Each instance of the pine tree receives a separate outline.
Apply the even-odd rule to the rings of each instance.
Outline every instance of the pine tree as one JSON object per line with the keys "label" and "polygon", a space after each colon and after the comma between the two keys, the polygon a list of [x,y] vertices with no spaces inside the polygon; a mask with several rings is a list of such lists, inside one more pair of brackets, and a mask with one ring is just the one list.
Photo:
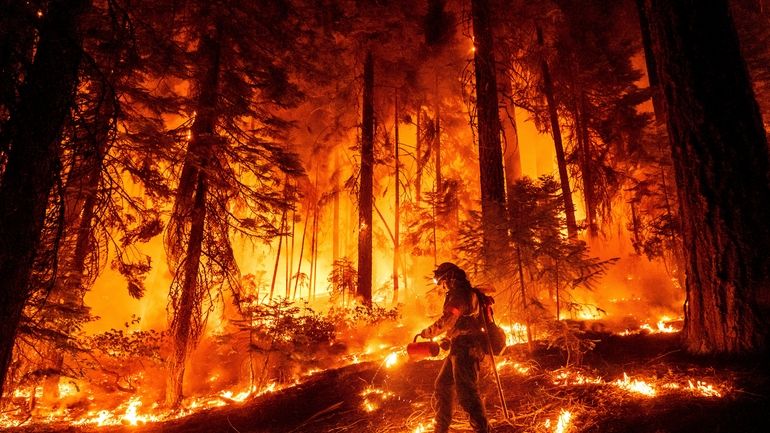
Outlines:
{"label": "pine tree", "polygon": [[[28,285],[45,215],[48,194],[58,173],[57,160],[59,139],[73,101],[73,94],[77,81],[81,50],[81,36],[77,28],[79,20],[88,5],[86,1],[51,1],[41,26],[34,63],[30,67],[20,91],[19,101],[8,123],[10,149],[6,166],[0,185],[0,282],[0,312],[4,318],[0,327],[0,381],[4,381],[8,370],[14,341],[24,305],[29,295]],[[41,125],[39,119],[47,119]]]}
{"label": "pine tree", "polygon": [[742,354],[766,350],[768,346],[768,300],[770,296],[770,264],[765,250],[770,241],[770,231],[766,222],[770,219],[770,195],[767,139],[726,1],[702,2],[645,0],[645,10],[649,18],[655,60],[665,100],[667,124],[675,169],[683,234],[686,269],[685,346],[690,352]]}

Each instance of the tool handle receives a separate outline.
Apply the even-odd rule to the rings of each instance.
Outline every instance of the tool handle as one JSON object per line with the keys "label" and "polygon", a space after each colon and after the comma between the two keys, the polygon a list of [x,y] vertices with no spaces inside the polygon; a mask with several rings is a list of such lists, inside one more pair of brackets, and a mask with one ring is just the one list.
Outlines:
{"label": "tool handle", "polygon": [[420,337],[420,336],[419,332],[418,334],[416,334],[413,340],[413,342],[416,342],[418,337]]}

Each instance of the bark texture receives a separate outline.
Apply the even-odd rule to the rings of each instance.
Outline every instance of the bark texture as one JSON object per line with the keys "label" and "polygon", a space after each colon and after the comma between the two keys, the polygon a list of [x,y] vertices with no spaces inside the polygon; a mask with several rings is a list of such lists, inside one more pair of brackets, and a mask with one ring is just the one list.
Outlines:
{"label": "bark texture", "polygon": [[60,134],[74,99],[73,95],[78,79],[82,42],[77,27],[79,19],[89,3],[84,0],[62,0],[51,2],[41,28],[34,62],[29,70],[13,117],[9,120],[10,142],[7,164],[0,186],[0,318],[0,395],[9,366],[22,310],[29,295],[28,283],[44,220],[48,195],[59,171],[57,163]]}
{"label": "bark texture", "polygon": [[476,85],[476,96],[482,215],[482,226],[486,264],[490,268],[494,268],[507,247],[507,237],[505,221],[505,188],[500,137],[500,123],[498,115],[498,102],[495,61],[492,31],[490,23],[490,8],[487,0],[473,0],[471,4],[475,45],[474,61]]}
{"label": "bark texture", "polygon": [[170,296],[173,307],[170,334],[172,338],[172,351],[167,361],[168,375],[166,404],[176,409],[183,399],[183,382],[186,358],[196,343],[201,330],[201,304],[208,288],[201,287],[199,278],[206,223],[206,206],[209,187],[207,172],[216,136],[217,108],[220,68],[220,52],[217,31],[213,36],[205,32],[201,38],[199,54],[203,68],[197,82],[198,91],[196,116],[191,128],[191,139],[185,159],[175,200],[168,240],[171,262],[177,263],[175,279]]}
{"label": "bark texture", "polygon": [[770,243],[770,187],[768,181],[768,148],[761,117],[751,87],[745,63],[740,55],[737,37],[726,1],[666,0],[645,0],[645,10],[649,19],[653,51],[662,88],[679,196],[686,266],[685,345],[690,352],[701,353],[742,354],[767,350],[770,312],[770,262],[767,248]]}
{"label": "bark texture", "polygon": [[373,155],[374,129],[374,113],[373,102],[374,80],[374,60],[372,54],[369,50],[365,57],[362,121],[361,167],[360,174],[358,229],[359,233],[358,244],[358,276],[357,295],[365,305],[371,305],[372,301],[372,215],[373,171],[374,159]]}

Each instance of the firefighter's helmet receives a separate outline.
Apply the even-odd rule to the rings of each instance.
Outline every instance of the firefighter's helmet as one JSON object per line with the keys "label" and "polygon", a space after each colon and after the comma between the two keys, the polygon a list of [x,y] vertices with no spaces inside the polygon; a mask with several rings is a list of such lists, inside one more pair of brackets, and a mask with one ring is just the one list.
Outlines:
{"label": "firefighter's helmet", "polygon": [[444,262],[437,267],[434,271],[434,279],[437,284],[444,280],[449,279],[453,279],[457,280],[466,278],[466,274],[463,270],[453,263],[449,262]]}

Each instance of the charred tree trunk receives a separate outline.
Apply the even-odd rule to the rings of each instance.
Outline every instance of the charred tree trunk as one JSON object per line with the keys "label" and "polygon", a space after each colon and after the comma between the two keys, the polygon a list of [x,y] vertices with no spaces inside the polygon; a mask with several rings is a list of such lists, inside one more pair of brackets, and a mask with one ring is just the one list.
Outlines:
{"label": "charred tree trunk", "polygon": [[438,74],[436,74],[435,83],[434,117],[435,116],[434,122],[435,132],[433,147],[433,151],[435,155],[435,193],[439,194],[442,190],[441,156],[441,112],[440,108],[441,104],[440,95],[438,85]]}
{"label": "charred tree trunk", "polygon": [[361,160],[359,197],[358,240],[358,276],[357,295],[365,306],[371,306],[372,302],[372,215],[373,185],[373,174],[374,158],[373,154],[374,136],[374,111],[373,102],[374,80],[374,61],[371,51],[367,51],[364,67],[364,85],[363,94]]}
{"label": "charred tree trunk", "polygon": [[[554,90],[549,68],[544,52],[541,62],[541,72],[543,83],[543,91],[546,98],[547,106],[555,148],[559,175],[565,209],[568,237],[571,239],[577,239],[577,225],[575,217],[575,210],[572,198],[563,143],[560,128],[556,103],[554,94]],[[538,26],[536,30],[538,45],[544,49],[544,43],[542,29]]]}
{"label": "charred tree trunk", "polygon": [[394,155],[395,185],[395,198],[394,221],[394,244],[393,267],[393,296],[392,303],[394,306],[398,304],[399,290],[399,273],[400,237],[400,181],[399,150],[399,128],[398,130],[399,120],[398,91],[396,89],[395,100],[394,139]]}
{"label": "charred tree trunk", "polygon": [[175,409],[182,402],[185,361],[190,351],[196,344],[202,328],[200,311],[203,294],[208,288],[199,285],[199,277],[206,222],[206,206],[209,188],[206,174],[213,149],[216,132],[220,61],[219,35],[216,31],[214,35],[204,33],[201,37],[199,50],[200,62],[203,69],[197,83],[198,91],[197,114],[191,128],[191,141],[188,148],[175,200],[172,218],[176,223],[170,234],[173,246],[169,249],[172,255],[179,255],[177,272],[174,284],[178,287],[171,293],[173,308],[170,332],[172,339],[172,352],[168,360],[168,381],[166,393],[166,404]]}
{"label": "charred tree trunk", "polygon": [[[303,226],[302,237],[300,243],[300,253],[299,255],[297,272],[295,276],[295,282],[294,286],[293,299],[297,299],[297,294],[300,278],[302,266],[303,255],[308,223],[310,216],[306,214],[305,219]],[[301,289],[299,295],[301,296]]]}
{"label": "charred tree trunk", "polygon": [[644,0],[636,0],[637,9],[639,18],[642,43],[644,52],[648,83],[650,89],[655,117],[658,122],[663,122],[664,110],[659,78],[656,64],[652,48],[652,44],[649,23],[646,10],[644,8]]}
{"label": "charred tree trunk", "polygon": [[596,201],[595,186],[592,159],[592,151],[588,123],[587,104],[585,98],[585,94],[581,92],[579,96],[579,101],[575,116],[577,128],[575,132],[577,137],[580,157],[580,169],[582,175],[585,205],[586,221],[588,229],[588,233],[591,238],[598,236],[597,214],[596,209],[597,205]]}
{"label": "charred tree trunk", "polygon": [[[335,263],[340,257],[339,239],[340,221],[339,209],[340,199],[340,192],[341,190],[339,182],[339,174],[335,171],[334,180],[333,211],[333,235],[332,244],[333,259],[332,263]],[[337,169],[337,165],[335,165],[335,169]]]}
{"label": "charred tree trunk", "polygon": [[498,114],[498,104],[495,61],[488,0],[472,0],[471,4],[474,34],[476,49],[474,53],[478,128],[480,177],[482,210],[482,226],[486,266],[490,269],[496,268],[507,247],[507,236],[505,224],[505,189],[500,138],[500,124]]}
{"label": "charred tree trunk", "polygon": [[685,345],[690,352],[742,354],[767,350],[770,331],[770,257],[766,251],[770,241],[770,187],[768,183],[768,147],[760,113],[754,97],[746,66],[740,54],[738,42],[726,0],[709,2],[645,0],[645,8],[649,21],[658,73],[665,98],[666,116],[678,188],[686,264]]}
{"label": "charred tree trunk", "polygon": [[77,85],[82,43],[77,24],[88,3],[84,0],[51,1],[41,28],[34,62],[31,66],[20,92],[20,98],[13,117],[9,119],[10,147],[6,166],[0,185],[0,318],[0,380],[0,396],[10,363],[15,339],[23,307],[29,296],[28,283],[45,216],[48,195],[59,171],[57,164],[60,135],[73,101],[73,93]]}
{"label": "charred tree trunk", "polygon": [[417,108],[416,117],[416,129],[415,144],[416,164],[415,187],[415,204],[418,209],[420,208],[422,199],[422,177],[424,165],[424,160],[422,155],[423,149],[422,136],[420,131],[421,127],[421,116],[422,108],[421,106]]}

